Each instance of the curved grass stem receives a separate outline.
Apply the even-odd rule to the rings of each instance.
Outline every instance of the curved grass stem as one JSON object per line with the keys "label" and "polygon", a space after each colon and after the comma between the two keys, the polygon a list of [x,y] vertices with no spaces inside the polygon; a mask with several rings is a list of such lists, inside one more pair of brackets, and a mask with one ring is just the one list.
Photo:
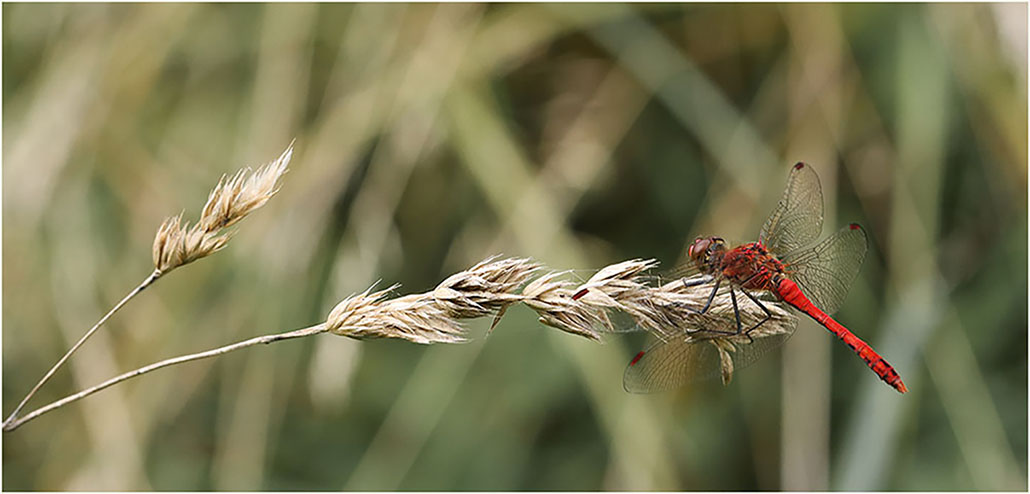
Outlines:
{"label": "curved grass stem", "polygon": [[55,373],[70,357],[79,348],[112,316],[129,301],[158,279],[163,273],[155,270],[142,282],[111,309],[64,354],[58,361],[42,378],[23,399],[10,415],[3,423],[4,431],[9,424],[16,420],[19,413],[27,403],[34,395]]}
{"label": "curved grass stem", "polygon": [[86,397],[121,382],[156,370],[161,368],[207,358],[214,357],[259,344],[266,344],[323,333],[327,331],[325,324],[320,324],[288,332],[261,336],[202,352],[185,355],[164,360],[127,372],[96,385],[37,409],[20,418],[10,419],[3,425],[3,432],[11,432],[23,424],[49,412]]}

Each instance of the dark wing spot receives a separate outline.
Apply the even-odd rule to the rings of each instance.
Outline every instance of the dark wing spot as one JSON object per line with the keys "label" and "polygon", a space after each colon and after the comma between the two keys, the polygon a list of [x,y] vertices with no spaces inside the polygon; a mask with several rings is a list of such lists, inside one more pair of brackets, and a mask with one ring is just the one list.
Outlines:
{"label": "dark wing spot", "polygon": [[798,162],[794,165],[794,169],[797,170],[799,170],[803,168],[805,165],[806,164],[802,162]]}
{"label": "dark wing spot", "polygon": [[857,230],[861,229],[861,226],[859,224],[855,223],[851,223],[848,227],[852,230]]}
{"label": "dark wing spot", "polygon": [[583,288],[585,289],[582,289],[572,296],[572,300],[577,300],[581,298],[587,294],[589,290],[587,288]]}
{"label": "dark wing spot", "polygon": [[632,366],[639,362],[640,359],[644,356],[645,352],[641,351],[633,358],[629,365]]}

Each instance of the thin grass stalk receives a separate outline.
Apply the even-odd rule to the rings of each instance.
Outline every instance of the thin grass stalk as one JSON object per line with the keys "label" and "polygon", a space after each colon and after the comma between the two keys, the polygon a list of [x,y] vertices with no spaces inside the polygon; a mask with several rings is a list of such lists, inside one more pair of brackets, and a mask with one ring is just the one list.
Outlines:
{"label": "thin grass stalk", "polygon": [[[398,285],[374,292],[371,288],[346,298],[331,310],[325,322],[303,329],[257,337],[206,351],[167,359],[128,372],[39,408],[20,418],[15,414],[3,424],[3,431],[8,432],[31,420],[126,380],[169,366],[217,356],[251,346],[324,333],[330,333],[355,339],[399,339],[421,344],[466,342],[466,332],[459,320],[494,316],[494,325],[512,304],[522,303],[538,313],[540,323],[598,342],[603,335],[618,331],[609,316],[613,311],[628,314],[640,329],[661,337],[673,334],[686,338],[698,323],[698,309],[707,297],[707,289],[695,290],[685,283],[673,282],[651,287],[645,272],[657,267],[657,261],[635,259],[605,267],[580,286],[557,278],[566,272],[545,273],[530,281],[532,275],[541,271],[540,265],[527,259],[492,257],[445,279],[431,291],[389,298]],[[782,332],[781,323],[790,322],[790,316],[779,304],[769,303],[776,317],[751,337],[761,338]],[[742,343],[742,337],[727,337],[711,342],[719,345],[725,382],[732,373],[732,361],[729,356],[734,343]],[[710,318],[730,307],[729,297],[724,294],[715,298]],[[118,305],[115,310],[161,275],[156,273]]]}
{"label": "thin grass stalk", "polygon": [[327,331],[325,324],[320,324],[284,333],[265,335],[257,337],[205,351],[167,359],[133,370],[39,408],[15,420],[10,420],[3,425],[3,432],[13,431],[23,424],[52,411],[84,398],[116,384],[154,371],[165,367],[218,356],[231,352],[260,344],[270,344],[276,342],[319,334]]}
{"label": "thin grass stalk", "polygon": [[[259,344],[264,344],[327,332],[356,339],[393,338],[424,344],[439,343],[456,343],[465,341],[464,329],[457,320],[491,316],[522,300],[518,290],[540,266],[526,259],[497,259],[492,257],[446,279],[430,292],[387,299],[397,285],[373,293],[371,287],[364,292],[347,298],[332,309],[325,322],[306,328],[285,333],[262,336],[206,351],[163,360],[126,373],[37,409],[20,418],[14,413],[3,425],[3,431],[8,432],[35,418],[126,380],[165,367],[220,355]],[[130,296],[118,304],[123,306]],[[82,344],[83,338],[73,349]]]}
{"label": "thin grass stalk", "polygon": [[134,289],[119,302],[108,312],[88,331],[56,362],[36,385],[30,391],[3,423],[4,430],[6,430],[7,425],[15,419],[27,403],[44,384],[54,375],[57,370],[89,338],[111,317],[122,307],[129,301],[157,280],[161,275],[160,271],[155,270],[138,286]]}
{"label": "thin grass stalk", "polygon": [[293,141],[276,160],[252,172],[247,168],[240,170],[230,178],[224,174],[210,194],[197,223],[191,228],[181,221],[181,214],[166,219],[158,229],[153,246],[154,271],[110,310],[70,348],[30,391],[3,423],[4,430],[17,419],[18,414],[35,394],[78,349],[112,316],[138,294],[173,269],[210,255],[224,247],[232,236],[232,232],[223,232],[263,205],[278,192],[281,179],[286,172],[293,153]]}

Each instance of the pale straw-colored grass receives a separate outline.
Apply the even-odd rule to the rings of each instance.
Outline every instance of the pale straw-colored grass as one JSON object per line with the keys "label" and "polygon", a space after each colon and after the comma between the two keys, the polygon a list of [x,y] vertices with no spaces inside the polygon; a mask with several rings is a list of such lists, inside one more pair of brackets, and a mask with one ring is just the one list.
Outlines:
{"label": "pale straw-colored grass", "polygon": [[293,147],[292,141],[287,149],[275,160],[253,172],[247,167],[230,176],[224,174],[210,194],[197,223],[190,227],[189,222],[182,222],[182,214],[167,218],[158,229],[153,245],[153,260],[156,273],[160,276],[178,267],[210,255],[222,249],[231,238],[232,233],[224,231],[263,205],[278,192],[282,178],[292,157]]}
{"label": "pale straw-colored grass", "polygon": [[357,339],[382,338],[396,338],[422,344],[463,342],[466,338],[458,319],[469,319],[502,314],[507,307],[524,299],[517,292],[532,273],[538,269],[538,265],[526,259],[502,259],[490,258],[447,278],[430,292],[403,296],[393,299],[386,298],[398,285],[372,293],[372,288],[343,300],[331,311],[326,322],[328,332]]}
{"label": "pale straw-colored grass", "polygon": [[523,301],[528,307],[537,312],[541,323],[560,330],[600,342],[602,331],[614,329],[606,312],[600,308],[592,306],[573,299],[578,290],[574,290],[575,283],[559,278],[566,273],[557,272],[544,275],[532,281],[522,291]]}
{"label": "pale straw-colored grass", "polygon": [[[523,292],[525,304],[540,314],[540,322],[567,332],[599,341],[604,333],[625,331],[614,324],[609,316],[612,311],[629,315],[635,327],[630,328],[649,332],[659,340],[680,339],[688,343],[713,344],[719,352],[723,382],[729,384],[734,368],[732,355],[741,345],[749,345],[760,339],[788,334],[796,326],[796,318],[782,301],[759,294],[763,304],[769,311],[768,317],[756,304],[744,302],[744,296],[738,291],[737,312],[727,284],[715,294],[709,307],[705,308],[714,286],[711,282],[694,285],[692,281],[701,281],[702,275],[685,279],[677,279],[654,287],[649,283],[656,278],[647,274],[658,266],[658,261],[634,259],[607,266],[578,287],[569,282],[556,279],[561,273],[551,273],[531,282]],[[742,328],[751,328],[762,319],[766,320],[747,334],[730,334],[738,329],[737,314]]]}
{"label": "pale straw-colored grass", "polygon": [[23,421],[18,419],[18,414],[32,397],[77,350],[114,314],[134,297],[173,269],[210,255],[225,247],[232,235],[227,229],[267,202],[279,189],[281,178],[285,174],[293,152],[292,141],[285,151],[275,160],[252,173],[249,168],[242,169],[230,177],[224,175],[209,195],[198,222],[191,227],[182,220],[182,214],[167,218],[158,229],[153,246],[154,271],[112,308],[79,339],[48,371],[28,393],[3,423],[4,430],[10,430]]}
{"label": "pale straw-colored grass", "polygon": [[428,294],[420,294],[408,295],[393,299],[385,298],[398,287],[395,285],[387,289],[375,292],[366,291],[360,294],[351,296],[339,303],[330,313],[326,323],[328,330],[334,334],[359,339],[394,338],[422,344],[441,343],[457,343],[465,340],[463,328]]}
{"label": "pale straw-colored grass", "polygon": [[[590,340],[600,341],[604,334],[622,330],[611,320],[610,313],[619,312],[629,315],[638,329],[651,332],[663,339],[673,337],[710,341],[719,349],[724,377],[727,382],[734,366],[730,357],[735,345],[751,341],[744,336],[717,336],[699,329],[712,324],[728,324],[724,319],[733,310],[727,292],[716,294],[708,313],[699,313],[711,291],[708,285],[689,286],[680,279],[656,287],[649,284],[656,277],[646,274],[659,264],[654,260],[629,260],[603,268],[581,285],[562,278],[570,272],[542,272],[542,266],[527,259],[492,257],[447,278],[431,291],[389,298],[399,285],[376,291],[372,288],[344,299],[333,308],[324,322],[303,329],[261,336],[206,351],[163,360],[126,373],[35,410],[22,417],[13,416],[3,426],[7,432],[39,416],[121,382],[165,367],[216,356],[256,345],[327,333],[358,339],[399,339],[421,344],[465,342],[468,336],[461,320],[495,316],[494,324],[514,304],[522,303],[537,313],[541,323]],[[752,339],[785,333],[793,317],[780,303],[770,299],[766,305],[772,312],[772,319],[750,335]],[[759,317],[757,307],[741,307],[742,316],[749,320]]]}
{"label": "pale straw-colored grass", "polygon": [[[395,338],[423,344],[463,342],[468,338],[459,320],[495,316],[494,326],[509,306],[521,302],[537,313],[539,322],[562,331],[599,342],[605,334],[637,329],[654,334],[660,340],[678,338],[690,343],[713,344],[719,351],[723,381],[729,383],[734,369],[732,355],[739,347],[767,337],[787,335],[796,325],[796,318],[785,304],[768,295],[758,294],[769,315],[737,291],[737,311],[727,284],[715,294],[708,309],[704,310],[714,285],[710,283],[692,284],[698,278],[678,279],[656,286],[650,284],[658,278],[648,274],[658,266],[657,260],[634,259],[604,267],[581,285],[561,278],[569,272],[547,272],[526,283],[532,274],[543,267],[526,259],[504,259],[490,258],[445,280],[431,292],[387,298],[398,286],[375,292],[370,288],[339,303],[331,312],[326,323],[329,332],[358,339]],[[629,315],[632,327],[621,327],[612,321],[613,312]],[[738,314],[742,328],[749,328],[764,320],[747,334],[738,333]]]}

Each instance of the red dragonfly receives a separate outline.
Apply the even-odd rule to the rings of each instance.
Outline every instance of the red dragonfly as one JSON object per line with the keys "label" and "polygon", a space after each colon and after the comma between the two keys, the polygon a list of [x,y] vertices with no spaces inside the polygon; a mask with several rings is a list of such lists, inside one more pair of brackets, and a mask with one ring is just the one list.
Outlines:
{"label": "red dragonfly", "polygon": [[[739,366],[746,365],[788,338],[796,327],[797,317],[784,317],[783,302],[814,319],[847,345],[886,383],[902,393],[908,391],[894,368],[868,345],[828,315],[840,307],[859,269],[867,249],[866,235],[858,224],[851,224],[814,246],[808,246],[820,235],[823,219],[822,193],[818,178],[810,166],[800,162],[793,166],[784,195],[761,229],[758,241],[728,249],[723,239],[716,237],[698,237],[688,249],[689,263],[673,283],[681,283],[683,288],[712,286],[706,302],[697,312],[697,328],[684,328],[673,337],[662,338],[633,358],[624,375],[624,387],[631,392],[650,392],[674,388],[691,379],[717,374],[721,360],[724,380],[728,380],[726,365],[731,351]],[[729,293],[732,316],[717,313],[712,304],[723,282]],[[752,303],[750,314],[761,314],[748,320],[748,311],[739,308],[737,292]],[[775,324],[777,331],[768,331]],[[725,300],[725,288],[721,300]]]}

